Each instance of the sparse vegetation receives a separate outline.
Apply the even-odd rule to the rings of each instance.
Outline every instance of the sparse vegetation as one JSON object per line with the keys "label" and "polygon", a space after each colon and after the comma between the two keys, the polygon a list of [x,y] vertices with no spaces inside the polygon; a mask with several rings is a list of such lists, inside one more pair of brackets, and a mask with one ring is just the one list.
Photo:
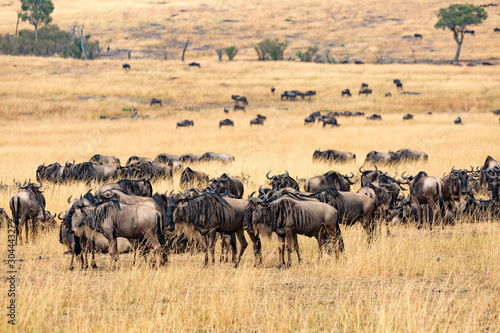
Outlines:
{"label": "sparse vegetation", "polygon": [[313,61],[313,59],[314,55],[318,52],[319,48],[317,47],[308,47],[307,51],[303,52],[299,51],[296,53],[296,56],[303,62],[309,62]]}
{"label": "sparse vegetation", "polygon": [[283,56],[284,52],[287,47],[287,41],[280,42],[278,38],[273,40],[268,38],[256,44],[255,49],[258,56],[258,60],[283,60]]}
{"label": "sparse vegetation", "polygon": [[225,52],[228,57],[229,61],[232,61],[238,52],[238,49],[234,46],[230,46],[232,47],[225,48]]}

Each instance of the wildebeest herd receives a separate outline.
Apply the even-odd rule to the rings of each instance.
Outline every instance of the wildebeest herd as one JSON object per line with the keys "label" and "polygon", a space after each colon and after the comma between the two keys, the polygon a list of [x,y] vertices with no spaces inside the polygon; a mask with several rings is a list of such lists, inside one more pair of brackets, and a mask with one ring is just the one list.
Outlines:
{"label": "wildebeest herd", "polygon": [[[61,220],[59,241],[72,252],[70,268],[74,268],[74,257],[79,257],[83,268],[88,267],[87,254],[91,254],[91,266],[96,267],[94,252],[109,253],[113,267],[119,253],[132,252],[139,253],[155,264],[165,264],[170,254],[201,248],[205,254],[204,265],[215,261],[214,252],[217,239],[221,238],[223,260],[227,261],[231,250],[233,264],[238,264],[248,244],[245,235],[252,241],[256,264],[262,260],[260,235],[274,233],[278,236],[279,266],[290,266],[292,251],[301,259],[297,235],[317,238],[321,257],[323,250],[338,257],[345,249],[340,224],[349,226],[359,222],[367,233],[368,243],[373,242],[385,222],[389,234],[389,223],[415,223],[417,227],[454,224],[455,219],[469,217],[476,220],[500,219],[499,187],[500,183],[500,163],[489,156],[482,166],[451,170],[441,177],[432,177],[422,170],[414,175],[388,173],[378,169],[359,168],[359,174],[343,175],[333,170],[304,180],[293,179],[288,173],[274,175],[266,174],[270,187],[264,184],[244,199],[245,186],[248,182],[248,176],[237,177],[224,173],[215,179],[181,164],[196,161],[210,161],[231,162],[235,158],[227,154],[206,153],[202,155],[185,154],[181,156],[161,154],[154,159],[132,156],[122,168],[119,158],[94,154],[90,162],[42,165],[35,171],[39,184],[28,182],[15,184],[21,189],[10,198],[10,207],[19,243],[24,226],[27,243],[29,228],[34,233],[38,226],[55,224],[54,216],[47,211],[47,204],[41,190],[43,181],[60,182],[91,179],[105,183],[92,194],[92,189],[75,200],[68,199],[68,208],[56,216]],[[402,149],[396,152],[382,153],[370,152],[365,161],[393,163],[398,159],[406,160],[427,159],[426,153]],[[181,192],[154,192],[151,180],[163,176],[170,177],[175,167],[183,169],[180,181]],[[344,162],[356,156],[351,153],[328,150],[323,152],[316,150],[312,157],[316,160],[341,158]],[[352,192],[350,187],[359,181],[362,187],[356,192]],[[489,196],[486,200],[476,199],[476,196]],[[239,252],[237,256],[236,238],[239,244]],[[3,210],[2,218],[9,219]],[[286,247],[288,260],[284,260]],[[124,178],[114,183],[108,181]]]}

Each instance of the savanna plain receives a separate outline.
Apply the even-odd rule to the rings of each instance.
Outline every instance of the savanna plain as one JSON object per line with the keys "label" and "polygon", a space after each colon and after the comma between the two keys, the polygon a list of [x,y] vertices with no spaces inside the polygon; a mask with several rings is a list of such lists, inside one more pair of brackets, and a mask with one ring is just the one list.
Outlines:
{"label": "savanna plain", "polygon": [[[498,117],[489,112],[499,108],[499,66],[440,66],[427,64],[339,65],[292,62],[260,62],[246,59],[218,62],[215,56],[205,57],[198,51],[201,68],[191,68],[179,60],[132,58],[130,71],[122,70],[123,59],[105,58],[87,62],[56,58],[0,57],[0,186],[0,206],[8,209],[8,200],[18,189],[13,181],[35,180],[36,166],[53,162],[88,161],[93,154],[115,155],[124,163],[131,156],[215,152],[235,155],[232,164],[198,163],[190,166],[216,177],[224,173],[250,176],[244,198],[267,182],[265,174],[289,172],[292,177],[307,178],[332,170],[357,174],[369,150],[386,151],[404,148],[426,151],[429,161],[384,167],[389,172],[417,174],[421,170],[438,177],[454,168],[481,166],[488,155],[500,159],[500,126]],[[295,255],[290,269],[278,269],[277,237],[263,238],[263,263],[256,266],[249,246],[239,267],[219,262],[204,269],[202,254],[171,254],[167,265],[156,269],[143,262],[132,266],[132,254],[121,254],[119,267],[110,271],[108,255],[97,255],[97,269],[68,269],[70,260],[56,230],[39,233],[35,241],[17,246],[16,327],[7,323],[7,268],[1,271],[2,290],[0,331],[105,331],[120,332],[195,331],[247,331],[448,332],[500,331],[500,222],[459,219],[454,226],[419,230],[413,225],[391,225],[389,236],[381,226],[377,239],[368,247],[364,230],[358,225],[341,227],[346,249],[339,259],[325,254],[320,260],[316,240],[299,236],[303,262],[299,264]],[[42,184],[48,210],[55,214],[66,210],[68,196],[78,196],[101,185],[99,183]],[[346,111],[382,114],[382,121],[372,122],[362,117],[338,117],[340,127],[324,127],[320,124],[304,125],[304,117],[315,111]],[[341,165],[312,162],[314,149],[334,149],[355,152],[357,162]],[[281,101],[279,95],[283,90],[316,90],[317,94],[309,100]],[[171,179],[154,181],[153,190],[161,193],[179,190],[179,172]],[[355,92],[364,81],[373,89],[373,95],[342,98],[339,92],[348,87]],[[231,94],[245,95],[250,100],[245,112],[232,110]],[[0,244],[4,268],[7,249],[7,230],[0,229]],[[126,116],[130,108],[149,118],[112,120],[108,117]],[[421,95],[399,95],[392,80],[401,79],[406,91],[417,92]],[[250,126],[249,121],[259,113],[267,116],[264,126]],[[53,17],[68,23],[70,4]],[[176,129],[176,122],[183,119],[194,120],[194,127]],[[118,33],[123,26],[105,26],[124,43],[131,43]],[[232,118],[235,127],[219,128],[219,120]],[[163,99],[163,107],[149,107],[152,97]],[[272,1],[275,13],[291,12]],[[401,120],[406,112],[416,115],[412,121]],[[460,115],[464,125],[454,125],[453,120]],[[97,16],[105,23],[105,13],[96,9]],[[187,4],[197,9],[201,4],[193,0]],[[129,25],[141,26],[137,20],[130,20]],[[490,52],[491,44],[479,44]],[[219,37],[209,34],[216,45]],[[433,8],[428,0],[421,5]],[[375,11],[383,5],[375,1]],[[481,57],[474,51],[469,56]]]}

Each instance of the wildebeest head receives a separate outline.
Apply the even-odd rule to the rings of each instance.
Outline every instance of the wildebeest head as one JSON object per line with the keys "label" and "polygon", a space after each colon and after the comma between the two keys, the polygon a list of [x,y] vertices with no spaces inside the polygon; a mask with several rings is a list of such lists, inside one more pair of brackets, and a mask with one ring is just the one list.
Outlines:
{"label": "wildebeest head", "polygon": [[266,175],[266,178],[269,179],[273,190],[277,191],[283,188],[287,187],[291,187],[299,191],[299,187],[297,181],[290,177],[288,171],[285,170],[285,174],[279,175],[275,175],[271,177],[269,177],[270,170]]}

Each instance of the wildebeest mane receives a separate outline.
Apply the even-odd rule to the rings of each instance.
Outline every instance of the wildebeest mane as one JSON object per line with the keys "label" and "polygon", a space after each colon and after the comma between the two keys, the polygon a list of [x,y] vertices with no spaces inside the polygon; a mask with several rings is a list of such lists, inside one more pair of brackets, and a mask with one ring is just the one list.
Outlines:
{"label": "wildebeest mane", "polygon": [[304,210],[300,206],[296,200],[287,197],[283,197],[269,204],[260,205],[265,212],[261,216],[261,223],[272,228],[271,229],[276,232],[283,228],[287,221],[291,216],[296,226],[300,229],[304,229],[304,226],[309,225],[313,222],[310,214],[306,214]]}
{"label": "wildebeest mane", "polygon": [[82,212],[85,214],[84,219],[84,223],[89,227],[103,234],[105,233],[102,227],[102,223],[114,212],[116,212],[116,210],[120,210],[120,202],[113,200],[108,202],[99,203],[95,206],[87,207],[82,208]]}
{"label": "wildebeest mane", "polygon": [[319,201],[327,204],[337,209],[340,216],[343,215],[347,208],[346,202],[344,198],[338,190],[332,187],[328,187],[322,191],[312,194],[305,196],[306,197],[315,198]]}
{"label": "wildebeest mane", "polygon": [[227,223],[235,219],[235,212],[227,202],[227,201],[216,194],[211,192],[207,192],[199,196],[183,200],[186,205],[185,210],[186,215],[184,217],[185,221],[193,222],[194,220],[196,225],[203,226],[207,226],[210,221],[215,218],[215,220]]}

